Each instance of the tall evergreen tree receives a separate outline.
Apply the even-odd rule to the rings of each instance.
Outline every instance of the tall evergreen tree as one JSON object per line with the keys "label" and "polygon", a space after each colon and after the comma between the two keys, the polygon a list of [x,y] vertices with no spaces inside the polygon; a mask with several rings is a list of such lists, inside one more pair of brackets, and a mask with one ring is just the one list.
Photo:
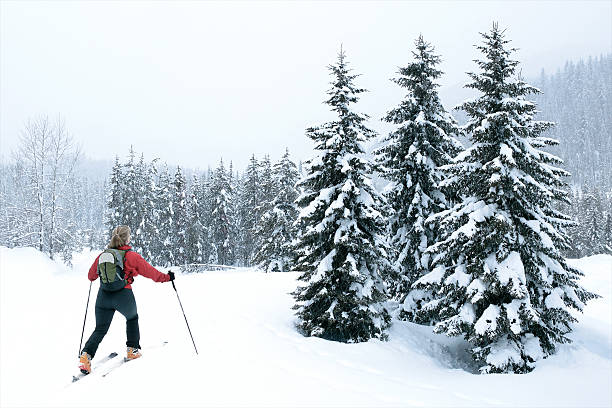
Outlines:
{"label": "tall evergreen tree", "polygon": [[239,189],[240,182],[233,170],[233,163],[231,160],[230,163],[228,173],[228,184],[229,188],[228,193],[229,200],[227,206],[227,214],[229,221],[229,234],[226,248],[227,254],[226,265],[235,265],[237,258],[238,223],[236,199],[235,191]]}
{"label": "tall evergreen tree", "polygon": [[386,257],[380,236],[384,224],[379,209],[381,198],[373,187],[370,176],[371,166],[360,144],[373,137],[375,133],[365,126],[367,116],[353,112],[350,105],[357,102],[359,94],[366,90],[354,86],[355,75],[350,74],[344,52],[340,51],[336,65],[328,66],[333,79],[326,103],[337,116],[337,120],[307,130],[307,136],[313,140],[318,155],[307,163],[307,175],[300,183],[304,191],[297,201],[301,209],[297,224],[298,232],[295,248],[297,258],[293,269],[303,272],[299,279],[302,283],[294,293],[299,327],[305,334],[343,342],[358,342],[377,337],[382,338],[391,318],[382,304],[386,296],[380,273]]}
{"label": "tall evergreen tree", "polygon": [[588,256],[609,253],[605,235],[605,214],[600,190],[596,187],[591,187],[586,184],[583,188],[582,197],[581,213],[579,214],[580,234],[578,241],[582,249],[581,256]]}
{"label": "tall evergreen tree", "polygon": [[562,252],[566,257],[575,258],[581,258],[586,251],[585,245],[589,245],[584,241],[584,228],[580,221],[582,217],[582,198],[580,192],[576,191],[570,195],[568,204],[561,203],[558,206],[561,211],[568,214],[572,221],[572,223],[567,226],[567,234],[571,245]]}
{"label": "tall evergreen tree", "polygon": [[470,118],[465,128],[471,136],[473,145],[457,157],[456,162],[446,167],[450,174],[448,184],[464,194],[464,202],[435,216],[441,221],[442,239],[427,250],[433,255],[431,272],[418,280],[415,286],[436,293],[436,298],[422,307],[423,318],[438,321],[434,330],[451,336],[462,335],[472,344],[471,355],[480,365],[481,372],[527,372],[533,369],[536,360],[554,352],[557,344],[570,342],[568,336],[576,319],[569,313],[571,308],[581,311],[585,302],[595,296],[577,285],[581,272],[567,264],[560,251],[568,246],[564,230],[569,218],[552,208],[553,200],[567,200],[562,177],[568,174],[556,167],[561,160],[542,149],[557,142],[540,135],[553,124],[534,120],[536,106],[525,97],[539,91],[514,76],[518,62],[509,58],[514,49],[507,49],[503,31],[495,23],[491,31],[483,34],[484,44],[477,47],[484,55],[484,59],[476,61],[482,72],[469,74],[472,80],[466,87],[479,90],[482,95],[461,105]]}
{"label": "tall evergreen tree", "polygon": [[159,226],[158,228],[159,214],[156,207],[157,180],[158,176],[157,165],[157,159],[148,164],[144,163],[140,172],[142,174],[143,180],[141,184],[143,187],[141,192],[143,205],[141,222],[138,228],[138,232],[139,236],[138,241],[142,248],[142,256],[152,262],[156,259],[156,242],[159,236]]}
{"label": "tall evergreen tree", "polygon": [[273,207],[273,203],[277,190],[277,186],[274,179],[272,166],[269,155],[265,155],[263,159],[259,163],[259,184],[257,202],[254,213],[254,223],[252,227],[252,234],[253,246],[251,256],[249,260],[249,264],[258,263],[254,260],[262,246],[264,241],[267,237],[262,234],[262,223],[266,222],[263,218],[265,214],[269,213]]}
{"label": "tall evergreen tree", "polygon": [[187,245],[186,241],[188,214],[186,191],[186,182],[181,170],[180,166],[177,166],[173,184],[174,208],[173,221],[174,229],[172,236],[172,244],[174,251],[175,264],[179,265],[187,263]]}
{"label": "tall evergreen tree", "polygon": [[119,157],[116,155],[114,165],[111,171],[107,201],[107,209],[106,226],[109,232],[113,230],[117,226],[121,224],[122,220],[123,187],[122,180],[123,182],[122,166],[119,161]]}
{"label": "tall evergreen tree", "polygon": [[163,266],[170,266],[175,265],[175,251],[173,245],[173,235],[175,231],[174,202],[174,198],[172,182],[167,166],[165,164],[163,169],[160,174],[159,185],[156,191],[156,209],[159,219],[158,225],[159,229],[159,233],[155,252],[158,258],[157,264]]}
{"label": "tall evergreen tree", "polygon": [[605,228],[604,226],[603,236],[603,240],[605,244],[605,253],[612,254],[612,211],[608,210],[606,215]]}
{"label": "tall evergreen tree", "polygon": [[148,238],[144,234],[144,224],[146,220],[148,208],[147,207],[150,202],[148,195],[150,192],[149,188],[150,184],[148,180],[149,174],[148,166],[144,159],[144,155],[141,154],[139,161],[134,165],[133,178],[130,183],[134,189],[133,196],[137,198],[137,202],[133,203],[132,212],[131,216],[133,224],[130,226],[132,230],[132,241],[131,243],[136,251],[143,253],[146,247]]}
{"label": "tall evergreen tree", "polygon": [[266,154],[259,164],[260,170],[259,169],[260,179],[259,198],[256,210],[256,223],[258,222],[260,217],[269,210],[277,192],[277,185],[275,182],[272,165],[269,156]]}
{"label": "tall evergreen tree", "polygon": [[137,183],[139,178],[137,172],[136,153],[131,145],[128,157],[128,161],[125,165],[125,173],[123,178],[121,181],[123,189],[121,217],[122,221],[121,224],[129,226],[133,230],[135,231],[140,221],[139,212],[141,204]]}
{"label": "tall evergreen tree", "polygon": [[203,186],[198,177],[194,174],[191,186],[191,191],[189,195],[188,206],[188,222],[186,232],[186,263],[203,263],[207,260],[205,257],[205,252],[206,240],[208,232],[206,226],[203,222],[204,218],[203,210],[204,208],[202,199],[204,195]]}
{"label": "tall evergreen tree", "polygon": [[429,254],[425,252],[426,248],[437,240],[436,224],[425,222],[432,215],[448,207],[448,199],[452,198],[452,193],[440,187],[443,175],[438,168],[451,162],[452,158],[462,149],[456,137],[460,133],[457,123],[451,115],[446,112],[439,98],[437,81],[443,73],[437,68],[441,58],[435,54],[432,46],[420,36],[415,42],[416,50],[412,52],[415,61],[399,69],[399,77],[392,80],[408,92],[399,106],[389,111],[384,120],[397,126],[383,141],[376,153],[384,171],[385,178],[391,182],[386,193],[392,213],[389,223],[391,247],[395,249],[394,260],[394,269],[389,287],[391,295],[401,300],[401,317],[412,317],[415,309],[428,297],[420,290],[411,290],[411,285],[419,278],[429,272]]}
{"label": "tall evergreen tree", "polygon": [[240,246],[239,263],[245,266],[249,266],[255,249],[255,226],[257,219],[257,215],[256,210],[260,201],[260,167],[258,162],[253,154],[246,169],[241,188],[238,205],[238,212],[240,237]]}
{"label": "tall evergreen tree", "polygon": [[212,169],[208,167],[205,178],[204,178],[201,201],[202,205],[201,210],[202,218],[202,222],[206,227],[206,233],[203,257],[204,262],[213,263],[213,264],[217,263],[216,254],[216,249],[214,245],[212,221],[213,209],[214,173]]}
{"label": "tall evergreen tree", "polygon": [[281,160],[274,165],[271,182],[275,187],[275,196],[270,205],[258,220],[254,234],[259,237],[261,244],[254,258],[254,263],[268,272],[279,272],[286,271],[292,257],[291,243],[295,237],[295,229],[293,225],[297,219],[298,211],[295,202],[298,196],[295,185],[298,180],[298,174],[296,164],[290,159],[288,148]]}
{"label": "tall evergreen tree", "polygon": [[231,209],[232,202],[230,182],[222,160],[221,160],[218,168],[214,173],[213,183],[211,187],[212,202],[211,213],[211,222],[210,226],[211,230],[212,243],[214,247],[214,252],[211,257],[211,261],[224,265],[230,264],[232,258],[230,241],[232,228]]}

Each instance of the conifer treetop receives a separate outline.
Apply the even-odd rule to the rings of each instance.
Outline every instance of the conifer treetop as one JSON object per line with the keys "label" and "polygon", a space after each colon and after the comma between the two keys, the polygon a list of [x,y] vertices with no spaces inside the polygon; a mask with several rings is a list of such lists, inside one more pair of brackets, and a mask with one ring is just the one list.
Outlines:
{"label": "conifer treetop", "polygon": [[315,141],[315,149],[320,150],[332,149],[338,152],[364,153],[363,147],[359,144],[374,136],[375,132],[366,127],[364,123],[368,119],[368,115],[356,113],[350,109],[350,105],[356,103],[359,99],[358,95],[367,90],[355,86],[354,81],[359,75],[351,75],[345,53],[341,47],[336,64],[329,65],[328,68],[334,80],[331,83],[332,87],[327,92],[329,98],[323,102],[330,106],[332,111],[337,112],[338,120],[327,123],[319,127],[314,127],[307,129],[307,136]]}

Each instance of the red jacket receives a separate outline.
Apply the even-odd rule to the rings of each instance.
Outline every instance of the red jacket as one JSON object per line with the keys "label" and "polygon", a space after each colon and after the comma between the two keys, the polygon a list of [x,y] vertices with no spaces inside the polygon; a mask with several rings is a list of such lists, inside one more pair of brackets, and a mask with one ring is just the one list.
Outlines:
{"label": "red jacket", "polygon": [[[132,251],[128,251],[125,255],[124,260],[124,271],[126,279],[128,283],[125,288],[131,289],[131,284],[136,276],[141,275],[158,282],[165,282],[170,281],[170,276],[157,270],[147,262],[144,259],[140,254]],[[88,275],[89,281],[95,281],[98,277],[97,269],[99,254],[98,256],[90,268]],[[131,246],[126,245],[118,248],[119,250],[130,250]]]}

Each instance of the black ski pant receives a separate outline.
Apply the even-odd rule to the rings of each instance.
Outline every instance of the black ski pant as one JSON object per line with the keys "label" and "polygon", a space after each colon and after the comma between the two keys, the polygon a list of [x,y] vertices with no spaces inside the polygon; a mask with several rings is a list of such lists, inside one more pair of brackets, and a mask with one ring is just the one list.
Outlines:
{"label": "black ski pant", "polygon": [[116,310],[126,318],[127,346],[140,349],[139,340],[140,338],[137,309],[134,295],[131,289],[124,288],[115,292],[111,292],[105,291],[99,288],[95,308],[96,326],[94,331],[87,341],[83,350],[93,358],[101,341],[108,331]]}

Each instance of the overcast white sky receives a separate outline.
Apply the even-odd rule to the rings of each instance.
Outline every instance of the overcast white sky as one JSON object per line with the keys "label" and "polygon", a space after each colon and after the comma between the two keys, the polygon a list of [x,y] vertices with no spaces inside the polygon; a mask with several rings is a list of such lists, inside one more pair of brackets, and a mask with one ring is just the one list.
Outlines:
{"label": "overcast white sky", "polygon": [[371,127],[383,133],[386,129],[379,120],[383,113],[399,102],[404,93],[390,81],[398,67],[410,62],[414,39],[422,33],[444,59],[441,95],[448,106],[461,102],[465,72],[474,70],[475,44],[480,42],[479,32],[488,30],[494,20],[506,29],[526,77],[538,75],[542,67],[552,73],[567,60],[612,52],[612,1],[543,1],[267,2],[173,2],[151,1],[117,2],[72,1],[16,2],[0,0],[0,156],[8,158],[28,117],[62,114],[75,138],[82,143],[85,155],[112,159],[116,153],[124,157],[131,144],[149,159],[156,157],[173,164],[202,169],[216,164],[221,156],[242,170],[252,152],[259,156],[269,153],[276,161],[287,146],[296,159],[307,159],[312,147],[303,130],[331,118],[326,106],[322,104],[330,82],[326,66],[334,62],[341,43],[355,72],[362,74],[357,84],[370,90],[358,105],[359,110],[372,116]]}

